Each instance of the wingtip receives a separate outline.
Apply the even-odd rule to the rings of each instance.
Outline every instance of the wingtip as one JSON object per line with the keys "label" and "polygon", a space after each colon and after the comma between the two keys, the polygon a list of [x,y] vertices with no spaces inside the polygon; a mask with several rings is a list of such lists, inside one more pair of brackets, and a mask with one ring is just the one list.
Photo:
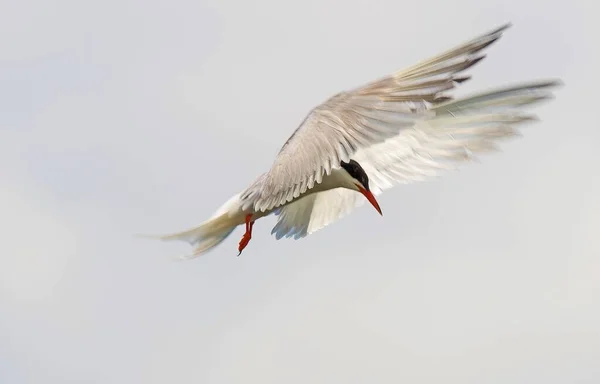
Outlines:
{"label": "wingtip", "polygon": [[540,79],[532,82],[532,87],[539,88],[537,89],[548,88],[561,88],[565,85],[563,81],[563,80],[556,78],[552,78],[548,79]]}
{"label": "wingtip", "polygon": [[499,34],[507,30],[513,26],[512,22],[509,21],[496,28],[489,33],[490,35]]}
{"label": "wingtip", "polygon": [[559,88],[562,87],[566,86],[565,85],[564,81],[560,79],[553,79],[548,81],[552,82],[551,83],[551,86]]}

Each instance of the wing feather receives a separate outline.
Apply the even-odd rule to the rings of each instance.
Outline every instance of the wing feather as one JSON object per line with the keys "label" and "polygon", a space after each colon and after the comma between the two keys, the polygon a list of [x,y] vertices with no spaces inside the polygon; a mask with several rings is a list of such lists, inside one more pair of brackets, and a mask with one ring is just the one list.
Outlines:
{"label": "wing feather", "polygon": [[[352,156],[362,167],[368,176],[371,191],[377,195],[397,184],[406,184],[430,179],[445,171],[454,170],[467,161],[474,160],[476,155],[496,151],[501,140],[520,136],[520,128],[523,124],[536,121],[536,116],[525,112],[526,108],[551,98],[551,88],[561,85],[556,81],[543,81],[488,92],[439,105],[431,109],[436,114],[433,118],[420,122],[410,129],[403,130],[400,134],[379,144],[359,150]],[[278,221],[273,231],[277,238],[286,237],[303,237],[345,216],[366,200],[359,193],[346,189],[338,188],[333,190],[315,193],[283,207],[277,211]]]}
{"label": "wing feather", "polygon": [[501,37],[503,31],[511,25],[507,24],[493,31],[478,37],[430,59],[350,91],[339,93],[313,109],[283,146],[269,171],[242,194],[243,208],[263,212],[276,208],[289,202],[322,181],[323,176],[330,174],[331,170],[338,167],[341,160],[347,161],[358,152],[397,136],[404,130],[409,130],[418,122],[432,116],[429,106],[452,100],[449,96],[443,94],[470,77],[459,74],[484,59],[480,52]]}
{"label": "wing feather", "polygon": [[305,196],[283,207],[274,213],[278,216],[278,220],[271,233],[275,235],[276,239],[287,238],[300,239],[347,215],[356,207],[364,203],[364,198],[359,194],[353,191],[339,188]]}

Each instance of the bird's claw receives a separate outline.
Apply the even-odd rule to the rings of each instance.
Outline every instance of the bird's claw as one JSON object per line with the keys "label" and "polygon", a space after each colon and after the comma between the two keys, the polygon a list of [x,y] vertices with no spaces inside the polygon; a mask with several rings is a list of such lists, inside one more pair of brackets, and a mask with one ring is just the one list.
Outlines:
{"label": "bird's claw", "polygon": [[246,232],[239,243],[238,250],[239,252],[237,256],[239,257],[240,256],[242,252],[248,244],[251,238],[251,234],[247,232]]}

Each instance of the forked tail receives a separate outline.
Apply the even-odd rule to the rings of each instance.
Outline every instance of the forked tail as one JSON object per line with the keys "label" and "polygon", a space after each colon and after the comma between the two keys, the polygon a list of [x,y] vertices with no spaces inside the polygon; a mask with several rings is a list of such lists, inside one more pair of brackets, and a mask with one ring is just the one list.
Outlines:
{"label": "forked tail", "polygon": [[193,252],[187,255],[178,257],[181,259],[191,259],[206,253],[214,248],[226,239],[240,223],[236,215],[239,204],[239,195],[235,195],[213,214],[213,216],[201,224],[193,228],[181,232],[164,235],[154,236],[142,235],[142,237],[151,238],[166,241],[172,241],[174,240],[187,242],[194,247]]}

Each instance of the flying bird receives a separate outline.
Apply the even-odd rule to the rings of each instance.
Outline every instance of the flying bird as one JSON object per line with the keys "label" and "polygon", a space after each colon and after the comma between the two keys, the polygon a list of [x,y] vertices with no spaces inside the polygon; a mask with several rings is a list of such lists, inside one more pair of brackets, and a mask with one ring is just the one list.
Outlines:
{"label": "flying bird", "polygon": [[535,116],[525,112],[528,107],[552,97],[551,91],[562,83],[558,80],[538,81],[510,86],[455,99],[448,92],[471,78],[464,72],[485,58],[483,51],[499,39],[510,24],[501,27],[420,63],[354,89],[338,93],[310,111],[306,117],[280,150],[270,170],[258,177],[248,188],[233,196],[202,224],[186,231],[158,237],[163,240],[179,240],[187,242],[194,247],[193,252],[184,258],[196,257],[214,248],[230,235],[237,226],[245,225],[245,232],[238,246],[238,257],[249,243],[255,221],[272,213],[279,218],[271,233],[278,239],[285,237],[302,238],[336,221],[367,201],[382,215],[376,196],[392,186],[429,179],[446,170],[451,170],[480,154],[496,150],[499,139],[519,136],[518,128],[524,123],[535,120]]}

